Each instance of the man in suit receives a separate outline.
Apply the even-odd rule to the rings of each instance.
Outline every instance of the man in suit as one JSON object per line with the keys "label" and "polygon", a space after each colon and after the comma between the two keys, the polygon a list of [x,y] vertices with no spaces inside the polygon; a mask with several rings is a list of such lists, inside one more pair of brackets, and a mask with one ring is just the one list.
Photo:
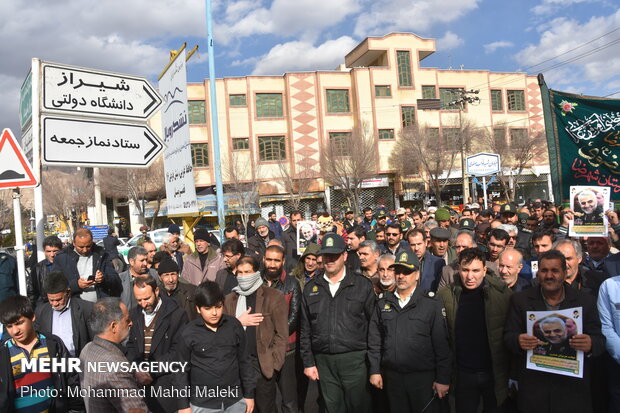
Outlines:
{"label": "man in suit", "polygon": [[43,303],[36,307],[36,322],[40,330],[50,332],[62,339],[72,357],[79,357],[81,351],[87,343],[91,341],[92,335],[87,322],[92,310],[93,303],[83,300],[78,297],[71,297],[71,290],[64,274],[60,271],[53,271],[48,273],[43,283],[43,289],[47,294],[47,302]]}
{"label": "man in suit", "polygon": [[167,297],[174,299],[179,307],[185,310],[189,320],[195,319],[198,315],[194,302],[194,297],[196,286],[187,282],[182,282],[179,276],[179,268],[176,262],[167,256],[158,265],[158,272],[162,288],[162,293]]}
{"label": "man in suit", "polygon": [[122,285],[121,301],[126,305],[128,309],[133,308],[136,304],[132,291],[133,285],[136,278],[145,276],[148,273],[147,262],[148,251],[142,246],[135,246],[130,249],[127,255],[129,263],[129,266],[127,270],[119,274]]}
{"label": "man in suit", "polygon": [[[157,282],[150,274],[136,279],[133,285],[133,294],[138,305],[131,308],[129,312],[133,326],[130,331],[126,354],[129,362],[156,361],[172,361],[176,359],[176,354],[172,349],[173,341],[188,322],[188,317],[185,311],[177,305],[174,300],[161,298]],[[145,401],[151,412],[156,413],[166,413],[176,410],[176,399],[168,397],[155,397],[151,392],[149,387],[169,389],[173,388],[173,374],[139,372],[135,374],[139,384],[147,386]]]}
{"label": "man in suit", "polygon": [[439,286],[440,278],[441,280],[442,269],[446,264],[443,258],[432,255],[427,249],[427,238],[426,233],[423,229],[413,228],[407,232],[407,238],[411,249],[416,255],[420,264],[421,270],[419,283],[419,287],[424,290],[436,292]]}
{"label": "man in suit", "polygon": [[232,293],[225,297],[224,312],[237,318],[244,327],[246,333],[248,353],[255,371],[257,379],[255,397],[257,412],[267,413],[276,412],[276,383],[277,375],[284,363],[289,334],[288,325],[288,306],[282,292],[264,285],[258,263],[251,257],[241,257],[237,263],[237,274],[238,286],[234,288]]}
{"label": "man in suit", "polygon": [[[128,362],[119,345],[128,337],[132,324],[127,307],[117,298],[109,297],[101,299],[95,303],[90,319],[91,328],[95,336],[92,341],[86,345],[80,356],[81,365],[86,366],[88,362],[119,363]],[[101,388],[112,389],[127,389],[125,397],[98,397],[87,394],[84,401],[88,413],[108,413],[112,412],[147,413],[147,407],[142,398],[138,396],[138,386],[132,372],[118,371],[114,372],[94,371],[84,368],[80,375],[82,388],[93,389]]]}

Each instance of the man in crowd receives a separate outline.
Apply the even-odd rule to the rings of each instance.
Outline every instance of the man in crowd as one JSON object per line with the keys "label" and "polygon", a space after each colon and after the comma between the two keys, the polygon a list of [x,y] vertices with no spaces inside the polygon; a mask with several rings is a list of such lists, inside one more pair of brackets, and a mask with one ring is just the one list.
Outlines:
{"label": "man in crowd", "polygon": [[536,230],[532,235],[531,239],[533,252],[534,256],[529,260],[529,264],[532,269],[532,277],[536,277],[536,273],[538,268],[538,256],[547,251],[551,250],[554,242],[555,237],[553,233],[546,231]]}
{"label": "man in crowd", "polygon": [[43,288],[43,285],[47,276],[52,270],[53,265],[56,254],[62,249],[62,241],[55,235],[47,236],[43,241],[43,250],[45,258],[37,263],[31,270],[31,276],[32,292],[29,296],[35,308],[41,303],[47,301],[46,293]]}
{"label": "man in crowd", "polygon": [[[519,360],[519,390],[517,398],[519,411],[530,412],[564,412],[569,411],[592,412],[592,403],[590,389],[590,356],[597,357],[605,352],[605,339],[601,332],[601,325],[595,300],[592,296],[566,286],[567,270],[566,258],[560,251],[552,250],[539,255],[538,285],[514,295],[511,300],[509,314],[506,321],[504,340],[506,346]],[[580,379],[526,368],[526,352],[537,347],[540,343],[538,338],[526,332],[527,311],[554,311],[581,307],[581,314],[583,325],[583,331],[569,339],[569,345],[575,350],[582,351],[589,356],[584,358],[584,377]]]}
{"label": "man in crowd", "polygon": [[353,232],[347,235],[348,252],[346,264],[349,269],[354,272],[361,272],[361,264],[359,256],[357,253],[360,244],[366,240],[366,231],[359,225]]}
{"label": "man in crowd", "polygon": [[85,228],[79,228],[74,232],[73,246],[66,247],[54,257],[53,269],[62,271],[68,279],[70,288],[72,293],[87,301],[96,302],[98,298],[110,296],[120,297],[122,289],[121,281],[108,257],[108,255],[102,247],[94,245],[91,231]]}
{"label": "man in crowd", "polygon": [[237,239],[229,239],[223,243],[220,252],[223,257],[225,265],[225,268],[219,270],[216,275],[215,282],[217,282],[225,296],[233,290],[231,289],[238,285],[237,284],[235,273],[236,264],[239,259],[245,255],[245,249],[242,243]]}
{"label": "man in crowd", "polygon": [[148,251],[142,246],[135,246],[130,249],[127,254],[129,265],[127,271],[121,273],[119,276],[121,280],[123,288],[121,295],[121,300],[125,305],[129,309],[133,308],[136,304],[133,294],[133,284],[136,278],[145,276],[148,272],[147,265],[147,259]]}
{"label": "man in crowd", "polygon": [[452,245],[455,238],[458,232],[458,230],[451,225],[451,215],[449,210],[445,208],[439,208],[435,213],[435,221],[437,221],[438,227],[445,229],[449,232],[449,236],[448,240],[450,241],[450,245]]}
{"label": "man in crowd", "polygon": [[121,244],[116,233],[115,232],[114,228],[109,228],[107,236],[102,239],[103,243],[104,249],[108,254],[113,265],[115,270],[119,273],[123,271],[125,264],[123,260],[118,251],[117,246]]}
{"label": "man in crowd", "polygon": [[289,273],[296,266],[299,259],[297,248],[297,228],[298,222],[302,221],[302,216],[300,211],[293,211],[290,215],[290,224],[286,231],[284,231],[281,238],[286,254],[285,256],[286,266],[285,270]]}
{"label": "man in crowd", "polygon": [[363,212],[363,219],[361,223],[360,224],[366,232],[367,233],[375,229],[376,225],[376,221],[373,216],[373,212],[371,207],[365,207],[362,212]]}
{"label": "man in crowd", "polygon": [[267,248],[264,259],[264,278],[267,285],[283,293],[286,302],[288,306],[288,342],[286,350],[286,355],[284,363],[277,378],[277,382],[282,398],[281,412],[286,413],[297,413],[298,409],[297,390],[296,353],[296,342],[299,323],[299,312],[301,301],[301,289],[299,283],[294,277],[287,275],[284,269],[285,265],[285,252],[283,248],[276,246],[271,246]]}
{"label": "man in crowd", "polygon": [[215,281],[217,272],[221,269],[225,268],[224,260],[222,255],[210,246],[209,238],[209,234],[207,230],[203,228],[199,228],[194,233],[194,242],[196,250],[189,256],[185,257],[183,269],[181,273],[181,277],[193,284],[198,285],[206,280]]}
{"label": "man in crowd", "polygon": [[291,273],[292,276],[295,277],[300,284],[300,285],[303,290],[304,285],[318,274],[320,273],[318,266],[318,254],[320,247],[316,244],[312,243],[307,246],[298,263]]}
{"label": "man in crowd", "polygon": [[277,374],[282,368],[284,363],[288,338],[288,307],[282,292],[264,285],[257,261],[250,257],[241,257],[237,263],[237,274],[238,286],[225,298],[224,309],[226,314],[236,316],[244,327],[247,341],[248,351],[256,379],[256,390],[255,399],[257,412],[276,412],[276,388]]}
{"label": "man in crowd", "polygon": [[569,239],[557,240],[553,245],[553,249],[559,251],[564,255],[566,262],[566,282],[572,286],[572,287],[597,297],[600,286],[604,280],[608,278],[607,274],[603,272],[594,270],[590,270],[580,265],[583,259],[583,251],[579,242]]}
{"label": "man in crowd", "polygon": [[586,241],[587,254],[582,261],[582,264],[586,269],[606,272],[605,259],[610,256],[611,245],[609,237],[588,237]]}
{"label": "man in crowd", "polygon": [[282,233],[283,233],[281,225],[277,219],[277,214],[273,211],[272,211],[268,213],[268,218],[269,230],[274,234],[275,238],[280,239],[281,239]]}
{"label": "man in crowd", "polygon": [[477,413],[482,399],[483,411],[497,412],[507,396],[509,360],[502,338],[511,291],[505,283],[493,277],[486,277],[485,253],[475,248],[470,248],[462,251],[459,256],[459,276],[455,278],[454,283],[439,290],[439,294],[443,301],[446,311],[451,346],[454,356],[456,371],[456,385],[451,386],[455,391],[456,410],[460,413]]}
{"label": "man in crowd", "polygon": [[[119,298],[110,297],[101,299],[95,303],[91,314],[90,323],[92,331],[95,335],[92,341],[85,346],[80,356],[81,366],[87,366],[89,362],[100,363],[127,363],[128,361],[120,346],[127,338],[132,324],[127,307],[123,304]],[[108,389],[126,389],[126,394],[121,397],[110,396],[88,393],[84,399],[87,412],[115,412],[146,413],[148,409],[138,392],[138,385],[132,372],[95,370],[83,369],[80,375],[82,388],[91,389],[103,388]]]}
{"label": "man in crowd", "polygon": [[455,275],[457,275],[459,270],[459,262],[458,257],[462,251],[471,248],[476,248],[477,244],[475,241],[473,233],[469,231],[460,231],[457,235],[454,248],[458,258],[450,264],[444,266],[441,270],[441,278],[439,282],[439,288],[453,283]]}
{"label": "man in crowd", "polygon": [[275,235],[269,230],[269,226],[268,221],[261,217],[255,220],[256,234],[248,239],[248,248],[255,252],[259,261],[262,261],[263,256],[269,242],[271,240],[275,238]]}
{"label": "man in crowd", "polygon": [[320,253],[324,259],[325,275],[311,280],[304,288],[302,297],[300,343],[305,375],[311,380],[318,380],[327,411],[364,413],[370,411],[371,405],[368,389],[368,379],[366,359],[368,324],[374,308],[375,296],[372,285],[368,279],[356,275],[344,266],[347,254],[345,243],[341,236],[328,232],[323,238]]}
{"label": "man in crowd", "polygon": [[391,412],[402,412],[439,411],[438,403],[434,403],[431,409],[427,410],[429,400],[433,400],[435,392],[440,399],[447,396],[450,382],[451,370],[451,357],[443,305],[432,292],[426,292],[416,288],[420,273],[419,263],[415,254],[410,251],[401,253],[392,266],[397,282],[395,292],[386,292],[377,303],[369,326],[368,353],[371,384],[377,388],[386,390]]}
{"label": "man in crowd", "polygon": [[[15,295],[7,298],[0,303],[0,321],[9,337],[0,347],[0,412],[56,412],[79,411],[84,409],[81,398],[67,395],[68,387],[79,388],[79,379],[76,373],[65,373],[58,371],[50,372],[31,370],[21,364],[25,360],[33,361],[37,359],[37,366],[41,366],[42,360],[51,358],[59,361],[71,357],[61,339],[55,335],[40,332],[35,327],[35,314],[32,304],[28,298],[24,296]],[[54,390],[64,397],[53,397]]]}
{"label": "man in crowd", "polygon": [[386,242],[385,247],[382,253],[389,253],[396,256],[401,252],[405,251],[408,247],[407,243],[402,241],[404,231],[399,223],[392,223],[387,226],[385,230]]}
{"label": "man in crowd", "polygon": [[519,276],[519,274],[523,267],[523,256],[517,249],[507,249],[500,253],[498,261],[498,275],[508,286],[513,292],[518,292],[530,287],[532,285],[526,279]]}
{"label": "man in crowd", "polygon": [[452,263],[456,258],[456,253],[453,248],[450,247],[449,243],[451,235],[450,236],[450,231],[442,227],[433,228],[430,232],[430,250],[433,255],[443,259],[446,264]]}
{"label": "man in crowd", "polygon": [[497,228],[490,231],[488,237],[488,241],[487,245],[488,249],[488,261],[487,265],[496,275],[498,272],[498,264],[499,254],[507,248],[508,242],[510,238],[509,234],[504,230]]}
{"label": "man in crowd", "polygon": [[375,288],[379,280],[378,271],[378,261],[381,254],[381,250],[375,241],[371,240],[366,240],[360,244],[357,252],[361,263],[361,273],[372,282]]}
{"label": "man in crowd", "polygon": [[169,225],[168,230],[169,235],[168,237],[168,241],[165,245],[172,258],[177,264],[179,266],[179,270],[182,271],[184,263],[183,258],[184,254],[179,250],[182,242],[180,238],[180,227],[176,224],[173,223]]}
{"label": "man in crowd", "polygon": [[446,264],[443,258],[437,257],[431,254],[427,249],[427,239],[425,231],[417,228],[407,231],[407,239],[411,249],[415,254],[419,262],[421,271],[420,278],[419,287],[424,290],[429,291],[437,291],[439,284],[442,269]]}
{"label": "man in crowd", "polygon": [[48,300],[36,307],[36,322],[41,331],[51,332],[62,339],[71,356],[79,357],[81,350],[93,338],[87,321],[92,311],[93,303],[83,300],[76,296],[71,298],[71,292],[65,275],[59,271],[52,271],[47,276],[43,285]]}
{"label": "man in crowd", "polygon": [[396,288],[396,282],[393,268],[390,267],[395,262],[395,257],[390,254],[384,254],[379,258],[378,265],[379,283],[375,287],[375,292],[379,298],[383,297],[386,291],[394,291]]}
{"label": "man in crowd", "polygon": [[194,301],[194,297],[196,286],[187,282],[180,282],[178,264],[169,257],[165,257],[160,263],[157,270],[159,275],[161,286],[163,287],[162,294],[174,300],[186,313],[190,321],[198,317]]}
{"label": "man in crowd", "polygon": [[357,225],[355,218],[354,212],[350,209],[348,209],[345,213],[345,218],[343,223],[344,227],[344,230],[348,233],[352,232]]}
{"label": "man in crowd", "polygon": [[158,277],[157,270],[153,266],[153,261],[154,257],[157,252],[156,244],[152,241],[147,241],[142,244],[145,249],[147,253],[146,260],[147,269],[149,274],[153,276],[158,281]]}
{"label": "man in crowd", "polygon": [[[134,280],[132,291],[137,305],[130,309],[129,313],[132,325],[126,347],[126,355],[129,362],[158,361],[173,361],[178,358],[172,347],[173,342],[188,321],[188,317],[185,311],[177,305],[174,300],[168,300],[160,298],[160,290],[155,279],[150,275]],[[136,372],[136,378],[139,384],[147,387],[145,401],[151,413],[167,413],[177,410],[177,401],[173,398],[153,395],[150,389],[172,389],[175,384],[175,379],[172,373],[159,373]]]}

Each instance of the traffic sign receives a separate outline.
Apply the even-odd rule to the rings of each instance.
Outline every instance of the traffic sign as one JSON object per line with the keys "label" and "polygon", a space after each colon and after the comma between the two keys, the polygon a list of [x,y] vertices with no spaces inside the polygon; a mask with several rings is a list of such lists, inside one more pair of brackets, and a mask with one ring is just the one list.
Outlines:
{"label": "traffic sign", "polygon": [[0,141],[0,188],[32,187],[37,186],[37,182],[32,171],[31,167],[28,163],[22,151],[10,129],[4,129]]}
{"label": "traffic sign", "polygon": [[42,163],[47,164],[77,166],[85,165],[91,167],[95,166],[108,167],[148,167],[163,149],[164,145],[147,124],[141,124],[125,123],[114,121],[68,118],[48,116],[42,116],[42,136],[43,152]]}
{"label": "traffic sign", "polygon": [[145,78],[129,75],[50,63],[43,63],[43,77],[42,110],[46,112],[85,114],[91,116],[111,118],[120,118],[128,120],[146,120],[162,105],[162,98]]}
{"label": "traffic sign", "polygon": [[468,175],[482,176],[489,175],[499,172],[501,167],[500,164],[500,155],[496,154],[486,153],[479,153],[474,155],[467,157],[466,162],[466,169]]}
{"label": "traffic sign", "polygon": [[102,239],[106,237],[108,234],[108,229],[109,229],[108,225],[88,225],[83,227],[86,228],[90,230],[93,236],[93,240],[97,241]]}

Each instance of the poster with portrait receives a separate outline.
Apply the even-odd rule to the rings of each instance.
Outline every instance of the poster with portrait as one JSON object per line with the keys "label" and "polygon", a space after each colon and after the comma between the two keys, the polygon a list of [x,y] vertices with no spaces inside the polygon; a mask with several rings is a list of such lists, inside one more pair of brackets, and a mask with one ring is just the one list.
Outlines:
{"label": "poster with portrait", "polygon": [[597,236],[607,236],[608,230],[608,220],[604,212],[610,201],[610,187],[580,186],[570,186],[570,207],[574,212],[574,219],[569,228],[569,236],[574,237]]}
{"label": "poster with portrait", "polygon": [[309,244],[312,243],[318,244],[319,228],[316,221],[300,221],[297,225],[297,247],[298,255],[302,255]]}
{"label": "poster with portrait", "polygon": [[538,338],[539,344],[536,348],[527,351],[526,368],[578,378],[583,378],[584,352],[576,350],[569,345],[570,338],[575,335],[583,333],[582,322],[583,307],[576,307],[568,309],[553,311],[527,311],[527,333]]}

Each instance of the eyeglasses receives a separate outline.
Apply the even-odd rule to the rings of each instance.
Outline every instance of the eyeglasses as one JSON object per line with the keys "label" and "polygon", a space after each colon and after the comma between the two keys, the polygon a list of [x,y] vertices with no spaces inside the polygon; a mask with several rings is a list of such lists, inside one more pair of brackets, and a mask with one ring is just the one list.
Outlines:
{"label": "eyeglasses", "polygon": [[399,233],[386,233],[386,236],[391,237],[397,237],[401,234]]}

